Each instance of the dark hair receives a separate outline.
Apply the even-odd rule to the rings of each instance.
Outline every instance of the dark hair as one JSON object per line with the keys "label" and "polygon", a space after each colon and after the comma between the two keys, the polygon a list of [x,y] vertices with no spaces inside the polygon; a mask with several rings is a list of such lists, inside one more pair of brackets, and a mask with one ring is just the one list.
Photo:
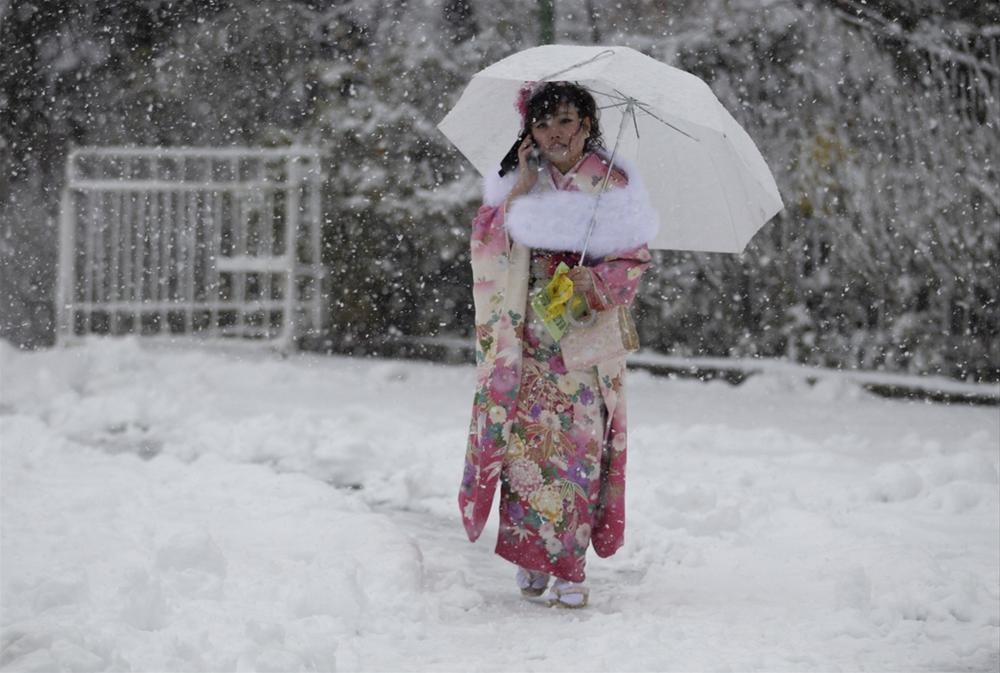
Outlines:
{"label": "dark hair", "polygon": [[598,117],[595,99],[585,88],[575,83],[562,81],[546,83],[530,97],[526,104],[526,113],[524,117],[524,126],[512,148],[502,160],[499,175],[502,176],[516,168],[519,162],[518,149],[523,140],[531,131],[531,123],[554,114],[562,104],[569,104],[574,106],[581,120],[589,118],[591,122],[590,135],[585,141],[584,152],[590,152],[604,147]]}

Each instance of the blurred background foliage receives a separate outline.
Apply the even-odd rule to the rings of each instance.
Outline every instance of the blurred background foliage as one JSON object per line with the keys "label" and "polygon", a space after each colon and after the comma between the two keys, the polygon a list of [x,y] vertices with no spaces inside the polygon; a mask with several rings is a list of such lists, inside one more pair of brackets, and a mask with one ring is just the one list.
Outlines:
{"label": "blurred background foliage", "polygon": [[1000,381],[1000,131],[1000,4],[919,0],[509,0],[501,6],[487,1],[203,0],[15,0],[0,7],[0,336],[27,348],[53,342],[58,201],[67,151],[81,145],[317,146],[324,155],[324,262],[329,271],[327,323],[314,347],[335,352],[397,355],[418,352],[426,339],[469,336],[472,318],[466,230],[480,198],[480,178],[435,128],[474,71],[513,52],[546,41],[627,45],[702,77],[754,138],[775,174],[787,208],[738,256],[658,251],[635,311],[645,348],[684,355],[781,357],[824,366],[938,374],[969,380]]}

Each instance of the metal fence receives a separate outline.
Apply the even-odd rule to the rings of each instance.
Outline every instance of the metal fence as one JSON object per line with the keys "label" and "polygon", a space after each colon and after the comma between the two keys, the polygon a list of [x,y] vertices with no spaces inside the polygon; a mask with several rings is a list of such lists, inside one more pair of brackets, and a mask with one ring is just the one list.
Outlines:
{"label": "metal fence", "polygon": [[58,313],[58,339],[63,343],[88,334],[135,334],[149,337],[256,340],[287,348],[322,325],[322,267],[320,259],[320,158],[316,149],[82,148],[70,153],[61,207]]}

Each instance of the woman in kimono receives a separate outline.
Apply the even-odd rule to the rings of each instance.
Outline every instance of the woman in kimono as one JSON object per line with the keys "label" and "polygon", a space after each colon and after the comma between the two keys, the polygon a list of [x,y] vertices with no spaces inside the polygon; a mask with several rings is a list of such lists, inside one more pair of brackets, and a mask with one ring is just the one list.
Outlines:
{"label": "woman in kimono", "polygon": [[[471,239],[476,329],[477,384],[459,503],[467,535],[474,542],[483,531],[500,480],[500,522],[496,553],[517,565],[516,582],[524,596],[539,597],[549,588],[549,602],[564,607],[584,607],[590,594],[585,584],[585,556],[591,544],[600,557],[610,556],[623,544],[626,431],[624,358],[612,359],[585,370],[567,371],[560,347],[532,306],[530,296],[550,282],[560,262],[568,264],[574,292],[583,297],[592,313],[631,303],[650,257],[646,244],[654,238],[659,222],[637,177],[616,159],[609,174],[609,157],[603,146],[594,99],[584,88],[565,82],[525,85],[517,102],[525,130],[502,164],[499,178],[487,179],[484,202],[473,221]],[[595,222],[583,265],[577,265],[592,217]]]}

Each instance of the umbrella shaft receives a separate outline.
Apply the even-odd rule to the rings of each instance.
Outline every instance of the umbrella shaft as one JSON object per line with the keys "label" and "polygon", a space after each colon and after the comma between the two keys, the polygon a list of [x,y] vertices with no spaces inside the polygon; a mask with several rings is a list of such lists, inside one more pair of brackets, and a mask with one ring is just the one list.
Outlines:
{"label": "umbrella shaft", "polygon": [[607,188],[614,167],[614,163],[617,151],[624,129],[626,117],[631,114],[634,120],[634,103],[630,98],[622,115],[616,139],[609,158],[607,171],[597,195],[588,227],[587,233],[578,263],[578,266],[583,265],[587,250],[596,224],[597,210],[601,196]]}

